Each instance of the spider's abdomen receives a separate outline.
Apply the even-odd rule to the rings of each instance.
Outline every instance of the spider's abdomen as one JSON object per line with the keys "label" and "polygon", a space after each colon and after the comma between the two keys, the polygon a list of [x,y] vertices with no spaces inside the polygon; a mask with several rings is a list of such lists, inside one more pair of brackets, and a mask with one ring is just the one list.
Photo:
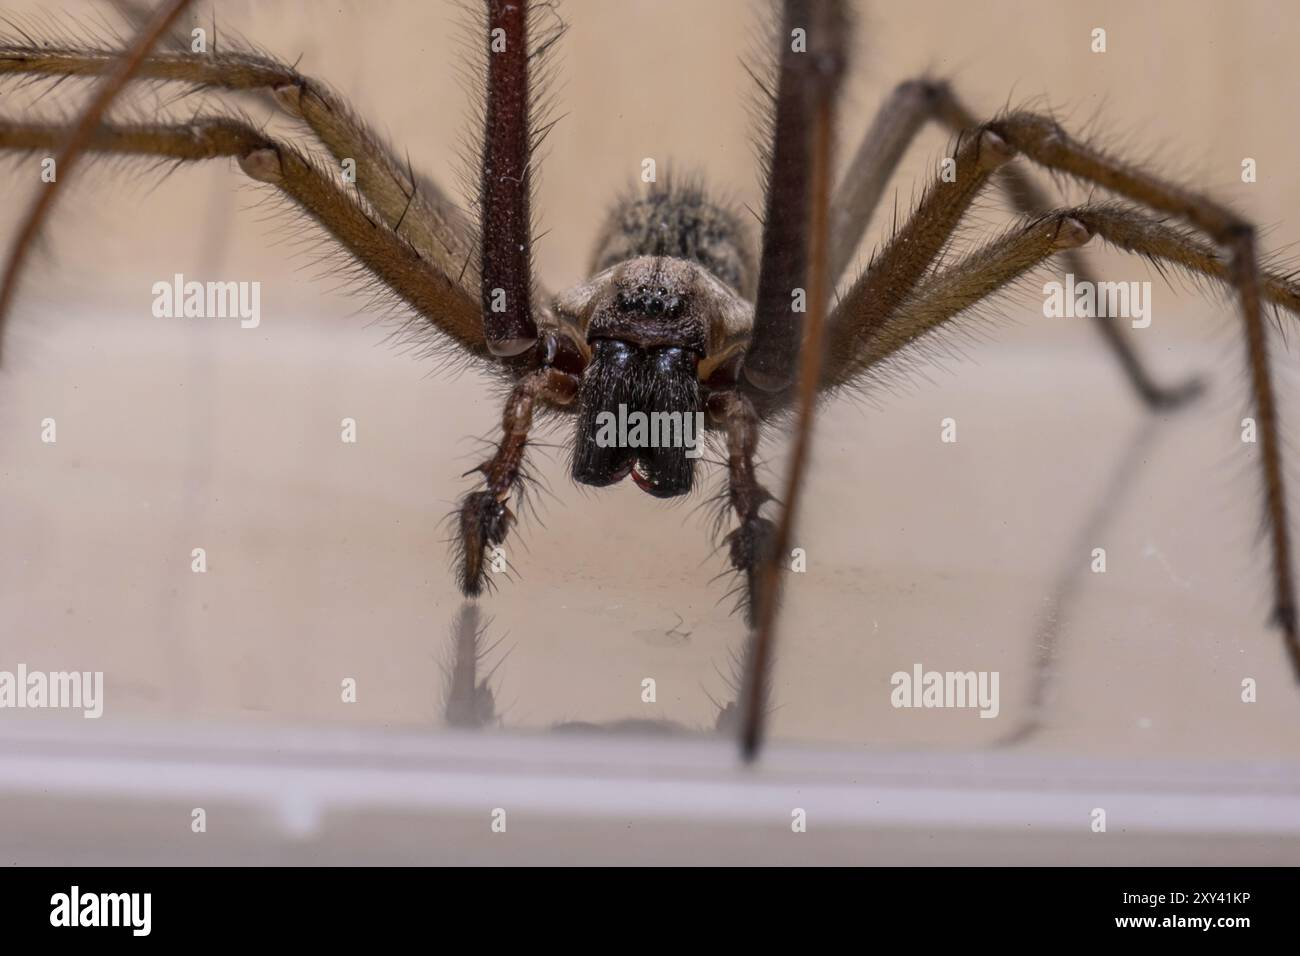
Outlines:
{"label": "spider's abdomen", "polygon": [[649,193],[622,198],[611,212],[600,235],[592,271],[598,273],[621,262],[643,256],[680,258],[697,263],[746,299],[753,299],[757,271],[751,237],[741,218],[729,208],[710,199],[700,185],[670,182],[652,184]]}

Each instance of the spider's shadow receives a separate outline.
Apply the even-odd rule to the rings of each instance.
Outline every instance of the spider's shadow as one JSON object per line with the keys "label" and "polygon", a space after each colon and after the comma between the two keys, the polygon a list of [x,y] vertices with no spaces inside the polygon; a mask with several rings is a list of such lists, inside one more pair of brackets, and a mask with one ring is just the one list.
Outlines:
{"label": "spider's shadow", "polygon": [[[504,636],[492,640],[487,636],[492,622],[483,619],[479,605],[471,600],[461,604],[451,625],[444,668],[446,676],[442,705],[442,716],[447,726],[459,729],[479,730],[502,724],[504,714],[498,707],[492,679],[509,654],[508,648],[481,677],[486,659],[501,646]],[[582,732],[633,733],[660,736],[687,736],[712,733],[735,733],[736,701],[718,701],[705,692],[717,710],[714,728],[697,728],[664,718],[629,718],[600,722],[572,720],[555,723],[549,728],[554,732]],[[733,677],[722,675],[731,690],[737,693],[741,660],[737,655],[732,662]]]}
{"label": "spider's shadow", "polygon": [[1071,608],[1077,600],[1087,579],[1080,566],[1080,555],[1087,555],[1095,542],[1100,541],[1126,501],[1129,490],[1167,432],[1156,416],[1146,416],[1136,429],[1103,482],[1095,505],[1087,515],[1078,532],[1067,540],[1054,586],[1032,629],[1035,651],[1025,717],[1011,732],[995,741],[995,747],[1021,744],[1043,729],[1052,700],[1054,679],[1061,656],[1062,637]]}

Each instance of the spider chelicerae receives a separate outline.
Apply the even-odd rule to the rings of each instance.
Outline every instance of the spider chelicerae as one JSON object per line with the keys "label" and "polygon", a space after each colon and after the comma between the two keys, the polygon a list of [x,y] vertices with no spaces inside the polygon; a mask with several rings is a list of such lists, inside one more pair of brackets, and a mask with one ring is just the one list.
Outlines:
{"label": "spider chelicerae", "polygon": [[[1259,265],[1253,226],[1226,207],[1079,140],[1049,115],[1014,110],[983,121],[943,81],[904,81],[883,103],[838,184],[831,175],[838,96],[846,65],[847,4],[829,0],[785,0],[775,33],[772,70],[755,78],[766,115],[766,195],[757,242],[741,216],[693,181],[665,182],[619,201],[607,219],[587,280],[557,294],[541,289],[533,273],[531,196],[534,156],[549,127],[537,82],[563,30],[553,4],[487,0],[479,27],[483,93],[477,216],[465,215],[439,185],[419,175],[328,87],[269,55],[229,46],[198,52],[158,44],[185,3],[171,0],[155,12],[136,10],[142,33],[129,51],[11,36],[0,48],[0,73],[53,77],[108,75],[107,98],[132,81],[175,82],[219,93],[261,96],[312,134],[338,165],[333,168],[254,127],[236,112],[205,112],[184,123],[101,122],[92,109],[82,142],[69,141],[69,126],[0,119],[0,149],[64,153],[63,174],[78,150],[191,161],[232,157],[249,177],[276,190],[324,227],[357,266],[413,311],[457,353],[498,375],[508,388],[499,441],[456,514],[456,569],[462,591],[473,598],[489,586],[492,556],[510,534],[535,416],[572,415],[572,477],[585,485],[604,486],[629,478],[650,495],[674,499],[695,487],[696,456],[687,440],[653,443],[601,440],[602,426],[616,413],[702,418],[724,450],[731,527],[724,540],[753,633],[742,700],[744,747],[752,755],[759,744],[775,628],[780,567],[789,551],[817,401],[855,386],[918,341],[1054,256],[1083,282],[1090,274],[1076,250],[1097,236],[1120,248],[1232,288],[1246,336],[1270,539],[1274,617],[1299,673],[1300,653],[1276,403],[1269,375],[1267,306],[1300,313],[1300,284]],[[830,304],[899,158],[920,129],[937,122],[954,133],[951,160],[865,270]],[[942,254],[979,195],[1000,179],[1026,217],[1016,227],[954,262],[941,264]],[[1155,408],[1176,406],[1196,395],[1196,384],[1163,388],[1147,374],[1112,318],[1098,317],[1096,327],[1144,401]],[[754,457],[763,428],[780,421],[793,428],[793,452],[778,504],[758,478]],[[1057,210],[1017,167],[1032,163],[1117,196]],[[33,233],[23,231],[6,277],[4,303]]]}

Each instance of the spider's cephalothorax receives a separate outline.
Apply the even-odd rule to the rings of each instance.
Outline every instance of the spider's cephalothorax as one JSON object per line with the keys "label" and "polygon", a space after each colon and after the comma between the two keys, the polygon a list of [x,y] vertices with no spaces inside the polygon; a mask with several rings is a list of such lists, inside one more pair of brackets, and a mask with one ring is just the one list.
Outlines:
{"label": "spider's cephalothorax", "polygon": [[653,188],[648,197],[624,201],[614,210],[595,261],[600,270],[592,280],[556,301],[557,313],[581,331],[591,354],[576,399],[577,422],[571,472],[577,482],[595,486],[614,484],[630,474],[641,489],[657,497],[674,497],[691,491],[704,417],[706,386],[701,383],[701,371],[711,376],[729,345],[743,339],[752,307],[740,293],[753,285],[753,270],[748,238],[735,214],[707,200],[699,188]]}
{"label": "spider's cephalothorax", "polygon": [[[755,637],[746,656],[745,741],[751,754],[761,725],[760,689],[770,664],[779,557],[787,553],[819,395],[855,386],[919,342],[1049,262],[1091,284],[1079,247],[1097,235],[1114,246],[1233,289],[1246,345],[1271,546],[1274,617],[1298,675],[1300,649],[1277,401],[1272,382],[1265,305],[1300,314],[1300,283],[1260,262],[1254,227],[1230,208],[1072,136],[1049,115],[1011,111],[982,124],[942,82],[904,81],[887,97],[838,184],[832,178],[837,91],[845,70],[847,3],[837,0],[783,0],[773,73],[761,91],[770,121],[761,243],[754,256],[738,218],[694,188],[663,187],[619,204],[606,226],[587,281],[553,298],[541,291],[532,270],[531,178],[535,148],[552,124],[536,122],[531,74],[541,69],[563,30],[552,1],[484,0],[480,49],[486,82],[477,228],[433,181],[418,176],[330,88],[259,52],[228,47],[191,54],[188,36],[172,36],[162,51],[149,52],[185,1],[170,0],[170,10],[147,20],[130,52],[101,48],[75,37],[35,43],[25,32],[0,40],[0,73],[65,78],[112,72],[114,84],[177,82],[225,97],[253,93],[308,131],[332,159],[325,164],[230,111],[198,112],[185,123],[103,121],[109,97],[97,97],[73,136],[64,125],[20,117],[0,119],[0,150],[114,153],[180,162],[230,157],[325,228],[359,269],[411,309],[421,326],[510,382],[499,442],[457,514],[458,573],[464,594],[481,593],[508,532],[535,409],[576,412],[572,475],[582,483],[606,486],[630,474],[649,493],[670,498],[691,490],[695,463],[684,447],[601,437],[612,416],[698,415],[725,436],[726,502],[736,521],[726,541],[732,566],[742,574]],[[840,286],[896,165],[928,121],[957,135],[942,171],[855,281]],[[770,497],[757,480],[754,461],[761,424],[791,409],[797,421],[778,524],[759,513]],[[997,174],[1025,219],[964,257],[944,253]],[[1112,316],[1093,320],[1148,407],[1170,407],[1196,393],[1153,383]],[[1114,194],[1117,199],[1052,210],[1045,193],[1015,167],[1015,158]],[[0,288],[0,322],[16,270],[18,255]],[[340,182],[337,164],[355,164],[355,180]]]}

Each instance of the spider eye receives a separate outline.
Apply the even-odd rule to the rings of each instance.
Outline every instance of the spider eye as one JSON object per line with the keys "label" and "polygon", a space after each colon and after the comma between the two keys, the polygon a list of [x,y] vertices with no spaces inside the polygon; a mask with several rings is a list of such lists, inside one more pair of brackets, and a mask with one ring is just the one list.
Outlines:
{"label": "spider eye", "polygon": [[652,288],[644,285],[639,285],[633,291],[620,290],[615,297],[615,305],[618,311],[625,313],[659,317],[664,316],[674,318],[680,315],[683,309],[683,300],[681,296],[662,286]]}

